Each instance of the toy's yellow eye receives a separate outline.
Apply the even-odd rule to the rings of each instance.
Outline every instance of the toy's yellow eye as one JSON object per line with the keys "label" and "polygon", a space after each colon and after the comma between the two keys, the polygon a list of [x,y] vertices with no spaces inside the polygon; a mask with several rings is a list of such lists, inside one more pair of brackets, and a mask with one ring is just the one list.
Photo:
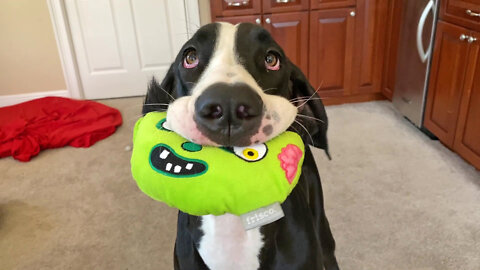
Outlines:
{"label": "toy's yellow eye", "polygon": [[251,160],[256,160],[258,157],[259,156],[258,151],[252,148],[247,148],[243,150],[243,156],[248,159]]}
{"label": "toy's yellow eye", "polygon": [[259,145],[255,145],[246,147],[233,147],[233,150],[236,155],[241,158],[247,161],[252,162],[258,161],[262,159],[267,153],[267,148],[265,144],[257,144]]}

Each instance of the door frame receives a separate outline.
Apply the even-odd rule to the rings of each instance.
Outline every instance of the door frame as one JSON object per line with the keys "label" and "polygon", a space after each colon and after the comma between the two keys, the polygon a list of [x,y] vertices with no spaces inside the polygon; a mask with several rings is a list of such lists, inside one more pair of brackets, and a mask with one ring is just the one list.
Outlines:
{"label": "door frame", "polygon": [[[49,10],[61,63],[68,92],[71,98],[79,99],[83,99],[85,98],[75,54],[71,33],[68,24],[68,20],[65,5],[65,0],[47,0]],[[192,37],[195,32],[200,26],[200,18],[198,0],[183,0],[185,8],[185,15],[187,27],[187,34],[188,38]]]}

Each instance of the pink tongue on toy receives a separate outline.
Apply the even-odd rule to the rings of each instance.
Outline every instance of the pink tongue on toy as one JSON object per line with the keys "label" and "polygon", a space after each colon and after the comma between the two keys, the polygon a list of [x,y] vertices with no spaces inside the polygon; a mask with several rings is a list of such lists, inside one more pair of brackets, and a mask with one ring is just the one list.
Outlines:
{"label": "pink tongue on toy", "polygon": [[281,167],[285,172],[286,177],[289,183],[291,184],[295,177],[297,172],[298,166],[298,164],[303,154],[301,149],[297,146],[292,144],[288,144],[286,147],[282,148],[282,150],[280,154],[278,156],[279,161],[280,159]]}

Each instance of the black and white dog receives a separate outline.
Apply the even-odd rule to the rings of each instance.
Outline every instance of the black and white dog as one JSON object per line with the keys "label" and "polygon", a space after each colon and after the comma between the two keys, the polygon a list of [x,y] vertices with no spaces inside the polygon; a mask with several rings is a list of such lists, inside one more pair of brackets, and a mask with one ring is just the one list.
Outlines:
{"label": "black and white dog", "polygon": [[[184,45],[161,84],[152,79],[143,108],[143,113],[166,109],[162,104],[168,104],[167,121],[170,129],[197,144],[223,146],[244,146],[265,142],[288,129],[301,135],[304,142],[324,149],[328,156],[328,148],[326,135],[328,121],[322,102],[299,68],[289,61],[282,49],[262,27],[247,23],[235,25],[224,23],[215,23],[204,26]],[[282,206],[286,217],[262,227],[245,231],[239,217],[227,214],[220,216],[192,216],[179,211],[176,244],[174,254],[175,269],[188,270],[206,269],[223,270],[283,269],[287,270],[339,269],[334,253],[335,243],[324,210],[322,189],[318,172],[311,150],[307,146],[300,181]]]}

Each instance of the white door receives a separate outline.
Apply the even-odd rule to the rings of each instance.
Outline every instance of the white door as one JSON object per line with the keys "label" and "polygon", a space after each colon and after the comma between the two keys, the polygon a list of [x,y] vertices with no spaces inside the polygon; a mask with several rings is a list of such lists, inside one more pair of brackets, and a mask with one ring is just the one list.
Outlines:
{"label": "white door", "polygon": [[183,0],[66,0],[65,4],[79,71],[85,98],[94,99],[145,95],[148,81],[154,74],[160,81],[167,71],[181,47],[188,38],[185,4]]}

